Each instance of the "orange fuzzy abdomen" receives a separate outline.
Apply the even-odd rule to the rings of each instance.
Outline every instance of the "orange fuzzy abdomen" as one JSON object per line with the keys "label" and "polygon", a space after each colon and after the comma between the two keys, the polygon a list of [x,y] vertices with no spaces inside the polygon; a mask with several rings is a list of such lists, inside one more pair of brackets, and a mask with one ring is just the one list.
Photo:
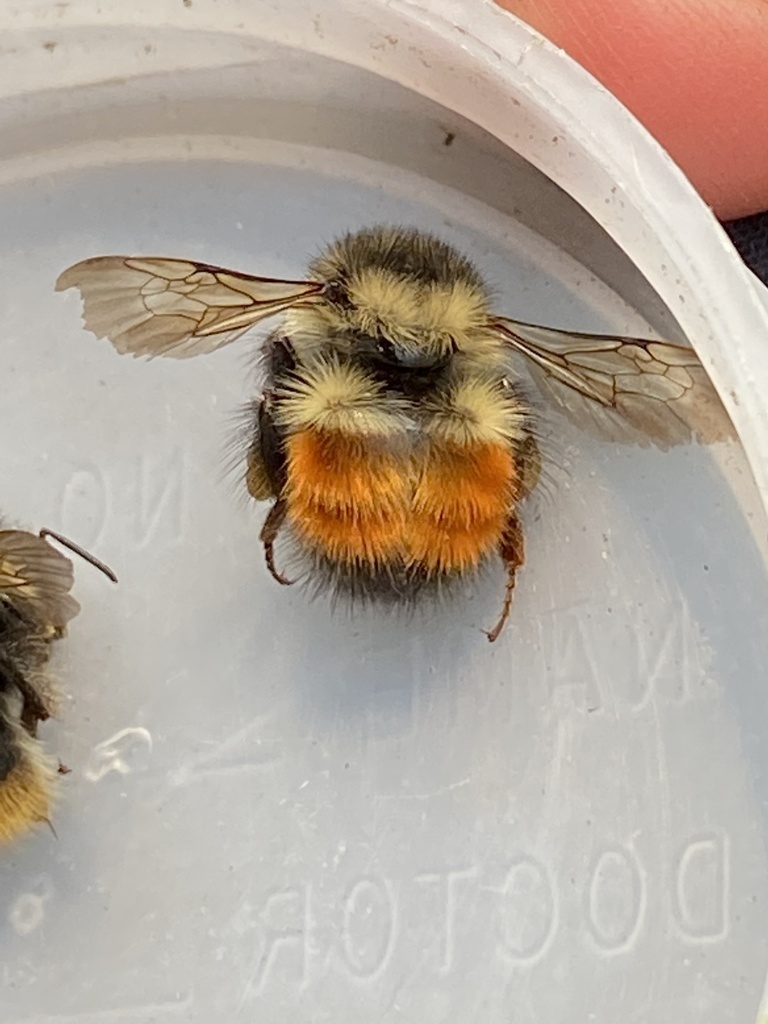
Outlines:
{"label": "orange fuzzy abdomen", "polygon": [[484,444],[467,447],[429,446],[418,454],[397,453],[372,443],[311,429],[295,433],[287,442],[289,518],[299,538],[334,562],[374,570],[388,566],[423,567],[426,576],[459,573],[471,569],[498,547],[516,492],[516,469],[512,453],[502,445]]}
{"label": "orange fuzzy abdomen", "polygon": [[408,527],[408,548],[411,559],[425,567],[429,573],[462,572],[472,569],[487,555],[497,548],[510,512],[515,490],[516,472],[512,453],[504,446],[486,443],[469,447],[441,448],[434,452],[423,467],[413,495]]}
{"label": "orange fuzzy abdomen", "polygon": [[333,561],[348,564],[358,562],[378,567],[394,560],[400,555],[409,499],[409,478],[403,475],[401,463],[385,450],[367,451],[359,441],[307,428],[288,440],[288,497],[289,517],[298,535],[306,542],[319,549]]}

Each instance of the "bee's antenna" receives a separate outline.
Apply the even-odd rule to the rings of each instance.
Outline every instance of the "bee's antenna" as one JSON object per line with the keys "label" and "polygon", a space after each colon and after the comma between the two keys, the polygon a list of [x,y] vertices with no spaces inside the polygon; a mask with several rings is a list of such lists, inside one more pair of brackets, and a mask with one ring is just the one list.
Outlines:
{"label": "bee's antenna", "polygon": [[39,536],[42,538],[50,537],[92,565],[103,573],[113,582],[117,583],[118,579],[115,573],[110,567],[80,546],[74,542],[60,534],[47,528],[40,529]]}

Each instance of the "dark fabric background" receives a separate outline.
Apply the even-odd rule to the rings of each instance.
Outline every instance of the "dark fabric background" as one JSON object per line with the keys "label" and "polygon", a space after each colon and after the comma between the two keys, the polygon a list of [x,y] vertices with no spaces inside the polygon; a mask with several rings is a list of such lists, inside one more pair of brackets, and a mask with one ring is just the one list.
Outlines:
{"label": "dark fabric background", "polygon": [[724,227],[745,263],[764,284],[768,285],[768,211],[725,223]]}

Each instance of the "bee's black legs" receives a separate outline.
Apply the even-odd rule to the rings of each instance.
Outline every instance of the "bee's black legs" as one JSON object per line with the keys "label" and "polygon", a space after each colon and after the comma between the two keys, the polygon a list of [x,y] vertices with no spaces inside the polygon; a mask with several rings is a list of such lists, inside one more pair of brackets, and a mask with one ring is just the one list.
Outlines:
{"label": "bee's black legs", "polygon": [[519,479],[520,488],[517,494],[518,501],[532,493],[540,478],[541,472],[541,457],[536,440],[529,435],[524,438],[517,452],[516,462]]}
{"label": "bee's black legs", "polygon": [[286,459],[282,433],[274,422],[274,394],[268,390],[259,403],[252,406],[253,415],[251,427],[252,433],[251,444],[247,455],[246,484],[248,491],[254,499],[260,501],[279,496],[286,483]]}
{"label": "bee's black legs", "polygon": [[14,685],[21,695],[23,703],[20,718],[23,725],[31,736],[35,736],[38,722],[47,720],[51,715],[43,699],[31,683],[25,678],[24,674],[16,670],[6,659],[1,659],[0,664],[0,679],[4,679]]}
{"label": "bee's black legs", "polygon": [[524,542],[521,526],[517,516],[513,514],[508,521],[499,546],[499,553],[507,569],[507,582],[501,615],[495,626],[486,634],[490,642],[494,642],[500,634],[510,613],[516,581],[516,571],[524,564]]}
{"label": "bee's black legs", "polygon": [[260,534],[260,539],[264,546],[264,550],[267,567],[276,581],[283,585],[291,585],[292,581],[283,576],[277,571],[274,561],[274,543],[287,514],[287,501],[283,498],[278,498],[270,510],[265,521]]}

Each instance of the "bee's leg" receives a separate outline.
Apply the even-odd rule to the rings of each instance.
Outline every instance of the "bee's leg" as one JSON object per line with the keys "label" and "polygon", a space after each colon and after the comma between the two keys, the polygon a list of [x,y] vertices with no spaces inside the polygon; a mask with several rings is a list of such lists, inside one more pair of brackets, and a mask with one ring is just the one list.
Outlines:
{"label": "bee's leg", "polygon": [[253,443],[247,453],[246,471],[245,480],[247,489],[252,498],[258,501],[263,501],[276,496],[258,443]]}
{"label": "bee's leg", "polygon": [[503,605],[501,615],[495,626],[486,634],[490,642],[494,642],[499,636],[510,613],[516,581],[516,571],[524,564],[524,543],[521,525],[517,516],[513,513],[508,520],[499,547],[499,553],[507,570],[507,580]]}
{"label": "bee's leg", "polygon": [[37,733],[37,724],[41,721],[45,721],[50,717],[50,713],[46,705],[34,688],[25,683],[21,689],[23,700],[21,719],[22,723],[30,735],[35,737]]}
{"label": "bee's leg", "polygon": [[20,717],[21,723],[31,736],[36,736],[37,722],[47,720],[50,716],[49,711],[39,693],[29,682],[23,673],[18,670],[9,658],[0,656],[0,679],[16,688],[22,699],[22,705]]}
{"label": "bee's leg", "polygon": [[32,737],[36,736],[38,722],[47,720],[50,716],[50,712],[43,698],[23,674],[6,663],[0,663],[0,673],[14,685],[22,697],[22,706],[20,718],[23,726]]}
{"label": "bee's leg", "polygon": [[250,494],[257,500],[265,500],[271,497],[277,498],[269,512],[260,533],[268,569],[275,580],[284,585],[289,585],[293,582],[277,572],[274,560],[274,543],[285,520],[287,511],[287,501],[281,494],[286,482],[285,457],[282,437],[275,425],[272,414],[274,401],[272,393],[267,391],[258,406],[253,427],[253,440],[248,453],[246,483]]}
{"label": "bee's leg", "polygon": [[264,523],[260,535],[264,548],[265,557],[268,569],[276,581],[284,585],[291,585],[292,581],[283,576],[277,571],[274,561],[274,543],[287,514],[287,503],[285,498],[279,497],[271,508]]}
{"label": "bee's leg", "polygon": [[286,483],[285,455],[282,435],[274,423],[273,414],[274,397],[268,390],[262,399],[254,409],[251,444],[247,454],[246,483],[247,489],[253,498],[260,501],[278,497]]}
{"label": "bee's leg", "polygon": [[531,435],[527,435],[523,440],[516,454],[516,464],[519,477],[520,489],[518,493],[518,500],[528,496],[535,488],[539,480],[541,472],[541,456],[536,441]]}

